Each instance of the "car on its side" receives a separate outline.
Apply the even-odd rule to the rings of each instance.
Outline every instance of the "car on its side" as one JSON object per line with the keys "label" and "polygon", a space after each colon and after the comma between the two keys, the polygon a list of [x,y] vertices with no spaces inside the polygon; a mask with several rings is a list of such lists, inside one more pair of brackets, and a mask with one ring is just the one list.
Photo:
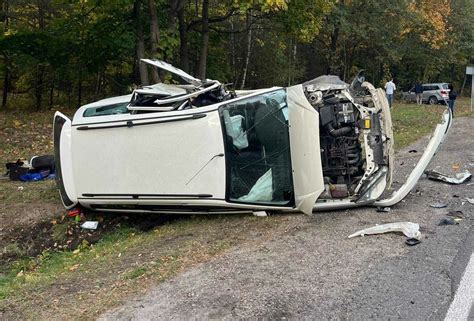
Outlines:
{"label": "car on its side", "polygon": [[[445,104],[448,99],[449,93],[448,83],[430,83],[426,84],[422,84],[423,89],[422,102],[432,105],[441,104]],[[402,93],[402,98],[407,101],[412,102],[416,102],[415,86],[414,86],[408,91]]]}
{"label": "car on its side", "polygon": [[451,124],[451,112],[447,109],[426,150],[403,186],[388,197],[382,196],[390,186],[394,167],[393,136],[390,110],[384,90],[376,88],[359,76],[349,85],[335,76],[322,76],[307,82],[289,87],[274,87],[255,90],[232,91],[218,81],[197,79],[181,70],[159,60],[142,60],[150,65],[172,73],[187,83],[178,85],[161,83],[137,89],[130,95],[106,99],[80,107],[71,120],[59,112],[54,115],[54,140],[57,181],[62,202],[66,208],[81,206],[99,211],[199,214],[204,213],[243,213],[263,211],[312,213],[317,210],[342,209],[365,205],[390,206],[402,200],[415,185],[446,135]]}

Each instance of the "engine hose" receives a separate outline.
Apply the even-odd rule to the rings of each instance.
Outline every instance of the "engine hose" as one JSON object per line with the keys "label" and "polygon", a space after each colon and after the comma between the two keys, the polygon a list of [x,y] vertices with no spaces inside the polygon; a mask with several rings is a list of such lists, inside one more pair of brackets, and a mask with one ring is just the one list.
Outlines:
{"label": "engine hose", "polygon": [[357,158],[349,160],[346,162],[350,165],[357,164],[359,162],[360,158],[358,156]]}
{"label": "engine hose", "polygon": [[345,135],[349,133],[350,133],[351,129],[350,127],[343,127],[335,130],[331,123],[327,124],[327,127],[330,135],[336,137]]}

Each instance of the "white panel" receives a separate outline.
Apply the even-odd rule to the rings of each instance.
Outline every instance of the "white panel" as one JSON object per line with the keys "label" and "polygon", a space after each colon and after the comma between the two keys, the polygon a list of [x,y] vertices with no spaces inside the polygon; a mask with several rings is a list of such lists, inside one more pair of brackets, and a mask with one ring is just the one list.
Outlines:
{"label": "white panel", "polygon": [[73,167],[77,194],[89,193],[96,194],[210,194],[218,198],[225,198],[225,157],[213,157],[224,152],[222,131],[218,111],[213,111],[202,118],[129,127],[73,131]]}
{"label": "white panel", "polygon": [[324,190],[324,184],[321,160],[319,134],[319,115],[306,99],[301,85],[291,87],[287,88],[287,97],[289,109],[290,137],[291,154],[293,171],[293,175],[296,203],[298,209],[307,214],[311,214],[317,198]]}

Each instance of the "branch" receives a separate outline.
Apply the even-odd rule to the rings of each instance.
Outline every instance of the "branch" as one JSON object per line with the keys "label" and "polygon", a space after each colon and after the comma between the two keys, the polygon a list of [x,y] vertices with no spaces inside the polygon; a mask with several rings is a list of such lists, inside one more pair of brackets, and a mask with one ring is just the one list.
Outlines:
{"label": "branch", "polygon": [[[237,8],[233,8],[233,9],[226,14],[226,15],[218,17],[211,17],[207,20],[209,24],[214,23],[221,22],[226,20],[232,16],[239,13]],[[189,23],[187,27],[187,30],[193,29],[197,26],[201,24],[202,24],[202,19],[198,19],[200,20],[195,20]]]}

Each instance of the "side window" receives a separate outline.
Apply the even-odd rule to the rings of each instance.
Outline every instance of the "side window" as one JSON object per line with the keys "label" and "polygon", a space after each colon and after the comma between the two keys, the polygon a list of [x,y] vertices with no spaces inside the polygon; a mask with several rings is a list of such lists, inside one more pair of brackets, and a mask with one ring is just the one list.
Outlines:
{"label": "side window", "polygon": [[127,107],[129,103],[125,103],[121,103],[103,106],[95,107],[91,107],[86,109],[83,114],[83,117],[89,117],[102,116],[116,114],[122,114],[129,113],[129,111]]}
{"label": "side window", "polygon": [[226,154],[227,178],[227,199],[232,202],[264,204],[269,204],[279,206],[288,206],[294,204],[292,173],[290,150],[288,116],[288,109],[285,90],[280,90],[256,96],[251,97],[221,106],[219,110],[224,130],[224,138]]}

